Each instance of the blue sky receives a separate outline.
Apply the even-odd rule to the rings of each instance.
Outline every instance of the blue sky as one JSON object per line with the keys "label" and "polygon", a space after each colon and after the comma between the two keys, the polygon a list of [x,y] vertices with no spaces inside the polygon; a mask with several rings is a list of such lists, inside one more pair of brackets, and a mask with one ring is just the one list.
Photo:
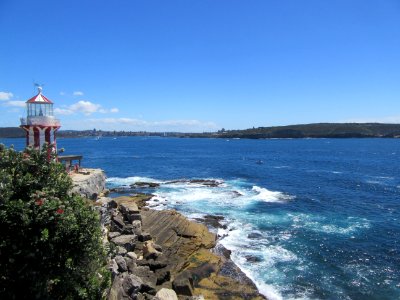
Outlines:
{"label": "blue sky", "polygon": [[164,0],[64,1],[0,0],[0,127],[18,125],[19,117],[25,115],[22,102],[34,95],[33,81],[44,83],[43,93],[53,100],[64,129],[86,129],[168,131],[214,131],[223,127],[227,129],[320,122],[370,121],[400,123],[400,0],[338,0],[332,1],[310,0]]}

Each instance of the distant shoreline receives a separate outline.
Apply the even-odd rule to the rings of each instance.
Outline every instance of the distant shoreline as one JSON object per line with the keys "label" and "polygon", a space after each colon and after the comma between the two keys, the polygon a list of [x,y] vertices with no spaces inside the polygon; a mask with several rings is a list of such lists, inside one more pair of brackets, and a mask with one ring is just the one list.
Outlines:
{"label": "distant shoreline", "polygon": [[[400,138],[400,124],[368,123],[315,123],[313,124],[307,124],[269,127],[262,127],[240,130],[226,130],[222,129],[216,132],[193,133],[171,132],[122,131],[84,130],[83,131],[73,130],[60,130],[57,136],[63,138],[98,137],[115,137],[138,136],[149,137],[153,136],[158,137],[195,138],[214,138],[237,139],[263,139],[286,138]],[[0,138],[24,138],[25,134],[23,130],[18,127],[4,127],[0,129]]]}

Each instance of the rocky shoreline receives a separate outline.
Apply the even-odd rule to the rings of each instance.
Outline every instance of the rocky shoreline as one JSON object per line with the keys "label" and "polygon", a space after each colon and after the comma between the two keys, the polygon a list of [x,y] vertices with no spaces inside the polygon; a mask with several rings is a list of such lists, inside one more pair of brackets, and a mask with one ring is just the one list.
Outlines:
{"label": "rocky shoreline", "polygon": [[[100,211],[104,245],[110,250],[109,263],[109,268],[112,275],[112,285],[106,296],[108,300],[127,299],[153,299],[157,300],[190,299],[267,299],[259,293],[255,285],[234,263],[230,258],[230,252],[217,242],[217,235],[211,232],[208,228],[224,228],[223,217],[208,215],[193,221],[173,210],[155,210],[147,207],[147,203],[154,195],[141,193],[113,198],[107,197],[108,192],[105,188],[105,176],[103,171],[98,169],[88,169],[83,175],[75,174],[71,176],[75,185],[74,192],[93,200],[97,199],[93,206]],[[144,188],[158,188],[158,183],[136,182],[128,188],[138,190]],[[184,180],[185,182],[210,186],[219,186],[222,182],[211,180]],[[127,189],[123,186],[120,191],[125,194]],[[118,194],[119,188],[113,192]]]}
{"label": "rocky shoreline", "polygon": [[102,223],[106,242],[112,250],[109,267],[112,274],[113,283],[107,298],[111,300],[122,299],[266,299],[258,291],[254,284],[229,258],[230,253],[220,245],[216,246],[217,237],[207,229],[205,225],[190,220],[174,210],[153,210],[146,207],[146,201],[150,199],[151,195],[139,194],[135,196],[125,196],[114,198],[101,198],[96,202],[101,205]]}

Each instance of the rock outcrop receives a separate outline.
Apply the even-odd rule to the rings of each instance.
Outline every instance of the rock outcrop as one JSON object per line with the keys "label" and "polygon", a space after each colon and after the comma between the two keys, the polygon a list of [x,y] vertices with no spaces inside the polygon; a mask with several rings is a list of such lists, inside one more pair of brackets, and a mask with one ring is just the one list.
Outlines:
{"label": "rock outcrop", "polygon": [[92,200],[96,200],[105,190],[105,181],[106,177],[102,169],[85,169],[85,172],[79,173],[70,173],[73,182],[73,186],[72,193],[78,194],[88,199]]}
{"label": "rock outcrop", "polygon": [[170,210],[160,211],[152,210],[144,206],[148,195],[139,195],[132,197],[120,197],[103,202],[101,209],[103,215],[105,234],[113,253],[110,259],[109,268],[112,274],[113,282],[107,299],[113,300],[122,299],[265,299],[257,290],[255,286],[227,256],[222,255],[217,251],[215,234],[209,232],[205,225],[190,221],[178,212]]}

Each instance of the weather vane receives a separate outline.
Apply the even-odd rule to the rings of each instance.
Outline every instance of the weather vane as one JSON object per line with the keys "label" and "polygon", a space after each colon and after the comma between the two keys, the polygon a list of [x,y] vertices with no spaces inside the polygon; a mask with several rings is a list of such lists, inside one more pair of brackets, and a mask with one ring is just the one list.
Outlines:
{"label": "weather vane", "polygon": [[44,84],[39,84],[41,83],[34,82],[34,88],[35,86],[38,90],[40,94],[41,93],[43,88]]}

